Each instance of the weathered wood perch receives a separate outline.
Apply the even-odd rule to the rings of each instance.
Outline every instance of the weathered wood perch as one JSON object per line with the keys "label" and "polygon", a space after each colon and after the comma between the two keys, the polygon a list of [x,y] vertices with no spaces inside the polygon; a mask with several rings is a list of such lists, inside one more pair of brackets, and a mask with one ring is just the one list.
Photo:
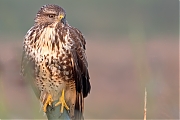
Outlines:
{"label": "weathered wood perch", "polygon": [[58,101],[59,100],[55,101],[51,104],[53,105],[51,106],[48,105],[46,114],[48,119],[49,120],[70,120],[70,118],[67,110],[64,108],[64,110],[62,114],[60,113],[60,109],[61,105],[59,105],[55,107],[52,106],[56,106],[55,105]]}

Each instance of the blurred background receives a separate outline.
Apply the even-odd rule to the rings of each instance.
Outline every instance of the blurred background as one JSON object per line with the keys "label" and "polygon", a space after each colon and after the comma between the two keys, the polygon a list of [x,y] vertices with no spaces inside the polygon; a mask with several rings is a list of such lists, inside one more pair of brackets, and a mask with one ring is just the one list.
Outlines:
{"label": "blurred background", "polygon": [[65,9],[67,14],[67,19],[70,25],[76,27],[84,33],[87,43],[87,53],[92,89],[90,94],[85,100],[85,119],[143,119],[144,113],[144,92],[146,86],[147,92],[147,118],[152,119],[179,119],[179,1],[175,0],[80,0],[76,1],[64,0],[7,0],[0,0],[0,119],[47,119],[40,108],[39,102],[30,88],[20,75],[20,68],[23,38],[29,28],[33,25],[35,16],[40,7],[45,4],[57,4]]}

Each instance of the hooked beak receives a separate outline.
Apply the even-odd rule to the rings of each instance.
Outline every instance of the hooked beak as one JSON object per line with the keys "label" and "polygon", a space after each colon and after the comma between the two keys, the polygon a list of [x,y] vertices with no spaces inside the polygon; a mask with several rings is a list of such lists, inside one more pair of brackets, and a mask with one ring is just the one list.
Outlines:
{"label": "hooked beak", "polygon": [[65,24],[66,20],[65,21],[65,16],[61,14],[61,15],[58,16],[58,21],[64,24]]}
{"label": "hooked beak", "polygon": [[64,18],[64,15],[59,15],[58,18],[59,22],[60,21]]}

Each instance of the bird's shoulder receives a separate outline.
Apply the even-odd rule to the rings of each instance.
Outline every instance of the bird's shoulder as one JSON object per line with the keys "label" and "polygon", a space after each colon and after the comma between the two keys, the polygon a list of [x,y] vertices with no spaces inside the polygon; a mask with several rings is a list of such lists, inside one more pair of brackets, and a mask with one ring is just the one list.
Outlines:
{"label": "bird's shoulder", "polygon": [[85,48],[86,43],[85,36],[83,34],[78,28],[72,26],[71,27],[68,23],[67,28],[69,31],[70,37],[76,44],[77,45],[79,46],[79,44],[81,48],[82,46],[84,50]]}

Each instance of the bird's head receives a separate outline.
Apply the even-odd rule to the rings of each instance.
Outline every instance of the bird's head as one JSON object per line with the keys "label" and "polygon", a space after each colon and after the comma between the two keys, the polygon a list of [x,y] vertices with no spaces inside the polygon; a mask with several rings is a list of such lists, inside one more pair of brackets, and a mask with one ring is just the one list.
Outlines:
{"label": "bird's head", "polygon": [[43,6],[42,6],[40,10],[38,12],[35,19],[35,23],[40,24],[49,25],[53,25],[59,23],[65,25],[66,23],[66,14],[64,9],[57,5],[45,5]]}

